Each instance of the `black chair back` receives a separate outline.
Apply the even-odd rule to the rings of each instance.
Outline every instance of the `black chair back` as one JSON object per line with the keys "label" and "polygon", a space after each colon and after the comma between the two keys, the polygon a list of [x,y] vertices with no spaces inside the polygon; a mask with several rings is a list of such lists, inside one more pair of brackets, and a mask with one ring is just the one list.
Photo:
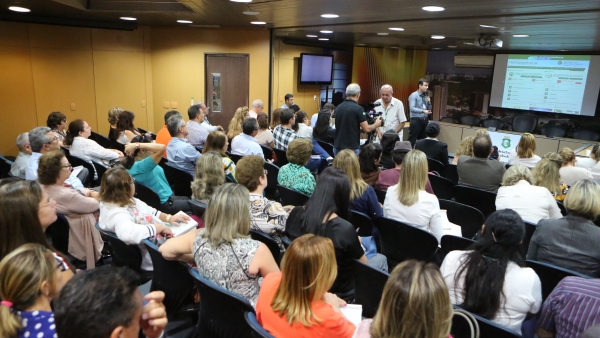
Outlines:
{"label": "black chair back", "polygon": [[292,241],[289,238],[285,237],[281,237],[282,241],[282,243],[285,249],[287,250],[291,244]]}
{"label": "black chair back", "polygon": [[286,151],[274,148],[273,150],[277,159],[276,163],[278,167],[281,167],[289,163],[287,159],[286,152]]}
{"label": "black chair back", "polygon": [[151,207],[161,211],[161,205],[159,196],[154,190],[147,186],[135,180],[134,186],[135,184],[135,192],[134,197],[135,197],[144,202]]}
{"label": "black chair back", "polygon": [[69,255],[68,249],[69,241],[70,226],[68,221],[66,217],[61,213],[57,213],[57,220],[48,227],[45,232],[48,236],[49,235],[52,241],[52,246],[64,255]]}
{"label": "black chair back", "polygon": [[465,115],[460,118],[460,124],[472,126],[479,126],[481,120],[478,116],[472,115]]}
{"label": "black chair back", "polygon": [[277,185],[277,189],[279,192],[282,205],[302,206],[309,200],[310,196],[304,194],[296,190],[281,186],[282,185]]}
{"label": "black chair back", "polygon": [[262,327],[259,322],[258,322],[255,314],[251,312],[246,312],[245,315],[246,322],[249,326],[252,332],[251,331],[250,337],[255,338],[275,338],[275,337]]}
{"label": "black chair back", "polygon": [[372,267],[358,260],[355,259],[351,262],[355,285],[355,302],[362,305],[363,310],[362,315],[367,318],[373,318],[376,313],[383,294],[384,287],[389,277],[389,274]]}
{"label": "black chair back", "polygon": [[120,151],[124,153],[125,147],[125,145],[114,140],[110,140],[110,149],[115,149]]}
{"label": "black chair back", "polygon": [[428,172],[435,172],[439,174],[440,176],[444,176],[445,172],[445,167],[443,163],[435,159],[429,158],[427,158],[428,166]]}
{"label": "black chair back", "polygon": [[93,164],[79,157],[72,155],[69,153],[70,154],[66,154],[67,160],[68,159],[70,164],[74,167],[78,166],[82,166],[88,170],[89,172],[88,176],[82,184],[86,187],[89,187],[92,183],[94,175],[95,170]]}
{"label": "black chair back", "polygon": [[261,145],[261,148],[263,152],[264,159],[267,160],[271,160],[273,157],[273,151],[270,147],[263,145]]}
{"label": "black chair back", "polygon": [[317,142],[331,157],[335,157],[333,149],[335,147],[331,144],[326,142],[320,141],[317,140]]}
{"label": "black chair back", "polygon": [[265,162],[264,169],[267,170],[267,186],[264,191],[266,197],[270,200],[278,200],[278,193],[277,188],[278,182],[277,180],[279,171],[279,167],[269,162]]}
{"label": "black chair back", "polygon": [[60,146],[60,148],[63,152],[66,155],[64,156],[69,156],[70,154],[70,149],[64,146]]}
{"label": "black chair back", "polygon": [[429,180],[433,190],[434,194],[440,199],[452,200],[454,196],[454,190],[455,184],[451,181],[447,179],[430,173],[428,174]]}
{"label": "black chair back", "polygon": [[446,256],[449,252],[457,250],[465,250],[471,245],[476,242],[475,241],[467,238],[450,235],[444,235],[441,239],[441,249]]}
{"label": "black chair back", "polygon": [[480,189],[467,186],[460,185],[456,185],[454,189],[454,195],[457,202],[471,206],[479,210],[484,216],[485,219],[492,213],[496,210],[495,202],[497,193],[487,191]]}
{"label": "black chair back", "polygon": [[378,218],[378,229],[380,233],[381,241],[381,253],[387,257],[390,272],[396,264],[408,259],[413,259],[431,262],[438,247],[438,241],[433,235],[425,231],[404,223],[385,217]]}
{"label": "black chair back", "polygon": [[109,168],[103,164],[95,161],[92,161],[92,163],[96,171],[98,178],[95,183],[97,183],[99,186],[101,182],[101,180],[104,174]]}
{"label": "black chair back", "polygon": [[193,215],[194,215],[198,217],[203,218],[203,214],[204,214],[208,206],[196,200],[191,199],[189,200],[188,201],[188,205],[189,205]]}
{"label": "black chair back", "polygon": [[182,170],[169,165],[168,163],[161,163],[160,165],[163,169],[166,177],[172,189],[175,196],[186,196],[191,198],[192,194],[191,185],[193,178],[190,174]]}
{"label": "black chair back", "polygon": [[247,300],[239,295],[225,289],[219,286],[200,275],[196,268],[191,267],[189,271],[193,278],[200,295],[201,300],[199,308],[199,319],[195,337],[204,337],[221,338],[238,337],[243,338],[250,337],[250,331],[246,322],[245,313],[248,312],[255,314],[255,310]]}
{"label": "black chair back", "polygon": [[480,231],[484,222],[484,217],[480,210],[473,207],[449,200],[439,199],[440,209],[447,211],[447,217],[450,222],[461,226],[461,231],[462,237],[471,239]]}
{"label": "black chair back", "polygon": [[592,141],[597,142],[600,138],[600,134],[599,132],[595,130],[583,129],[576,129],[573,133],[573,138],[575,139],[579,139]]}
{"label": "black chair back", "polygon": [[386,193],[387,195],[387,190],[381,190],[375,189],[375,192],[377,196],[378,202],[382,204],[383,205],[385,201]]}
{"label": "black chair back", "polygon": [[92,131],[90,136],[89,138],[93,140],[103,147],[109,149],[111,144],[109,138],[105,136]]}
{"label": "black chair back", "polygon": [[231,160],[236,164],[237,164],[237,162],[244,156],[240,155],[230,154],[228,155]]}
{"label": "black chair back", "polygon": [[456,185],[458,184],[459,180],[458,172],[457,169],[457,165],[453,164],[449,164],[445,166],[445,170],[444,177],[448,179],[454,183]]}
{"label": "black chair back", "polygon": [[372,219],[367,215],[363,213],[356,211],[352,210],[351,212],[349,221],[354,227],[357,231],[358,235],[362,237],[371,236],[373,231],[374,225]]}
{"label": "black chair back", "polygon": [[11,161],[2,156],[0,156],[0,178],[5,178],[10,177],[10,172],[13,162],[14,161]]}
{"label": "black chair back", "polygon": [[557,200],[557,205],[559,208],[561,212],[562,216],[566,216],[568,213],[567,209],[566,208],[562,202],[558,201]]}
{"label": "black chair back", "polygon": [[545,126],[540,129],[542,130],[540,130],[542,134],[548,137],[554,137],[561,138],[565,137],[567,131],[566,128],[560,126],[550,125],[545,125]]}
{"label": "black chair back", "polygon": [[551,264],[532,260],[527,260],[526,263],[527,267],[532,268],[536,273],[540,279],[542,286],[542,299],[545,300],[563,278],[572,276],[590,279],[593,277],[586,275]]}
{"label": "black chair back", "polygon": [[445,122],[450,123],[459,124],[459,121],[456,119],[449,117],[444,117],[439,120],[441,122]]}
{"label": "black chair back", "polygon": [[493,127],[491,128],[496,128],[496,130],[500,130],[505,129],[505,123],[501,120],[493,118],[489,118],[481,121],[481,126],[488,128]]}
{"label": "black chair back", "polygon": [[537,127],[538,121],[538,117],[531,115],[526,115],[516,115],[513,120],[512,127],[513,131],[524,133],[533,133]]}
{"label": "black chair back", "polygon": [[[478,323],[480,333],[479,337],[484,338],[522,338],[522,335],[501,325],[477,315],[470,313]],[[466,322],[462,316],[455,314],[453,317],[452,324],[450,332],[453,338],[468,338],[473,337],[469,323]]]}
{"label": "black chair back", "polygon": [[525,258],[527,254],[529,245],[532,237],[537,227],[537,225],[533,223],[527,221],[523,221],[525,226],[525,235],[520,245],[520,250],[523,258]]}
{"label": "black chair back", "polygon": [[263,243],[268,247],[274,258],[277,263],[279,264],[281,257],[279,245],[277,243],[272,237],[262,231],[258,230],[250,229],[250,235],[252,239],[259,241]]}

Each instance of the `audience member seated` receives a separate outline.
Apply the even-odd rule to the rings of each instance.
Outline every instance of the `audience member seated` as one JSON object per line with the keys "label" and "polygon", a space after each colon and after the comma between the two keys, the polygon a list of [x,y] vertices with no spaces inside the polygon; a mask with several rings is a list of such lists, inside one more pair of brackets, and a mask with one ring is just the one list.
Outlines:
{"label": "audience member seated", "polygon": [[313,125],[313,139],[326,143],[333,144],[335,136],[335,129],[331,127],[331,122],[330,124],[331,116],[331,111],[327,110],[322,110],[318,113],[318,117]]}
{"label": "audience member seated", "polygon": [[292,109],[284,109],[281,113],[280,117],[281,125],[276,126],[273,132],[274,138],[274,148],[281,150],[286,151],[291,142],[298,137],[292,128],[295,122],[295,115]]}
{"label": "audience member seated", "polygon": [[383,210],[385,216],[417,227],[418,228],[429,232],[436,237],[439,243],[443,234],[443,219],[440,213],[439,201],[435,195],[427,193],[425,190],[427,179],[427,159],[424,153],[418,150],[412,150],[405,155],[402,164],[402,173],[397,184],[388,188],[384,203]]}
{"label": "audience member seated", "polygon": [[[96,141],[89,139],[92,130],[88,123],[80,119],[76,119],[69,124],[69,132],[65,140],[65,145],[70,146],[70,154],[81,158],[92,164],[92,160],[98,162],[106,166],[110,165],[109,161],[117,159],[124,156],[121,151],[113,149],[107,149],[99,145]],[[94,174],[94,179],[99,179],[96,171]]]}
{"label": "audience member seated", "polygon": [[258,116],[258,114],[260,114],[264,108],[264,106],[262,100],[258,99],[257,99],[252,102],[251,108],[249,111],[249,117],[254,118],[256,119]]}
{"label": "audience member seated", "polygon": [[277,337],[331,337],[352,338],[356,327],[341,313],[339,308],[346,305],[345,301],[328,292],[336,278],[337,270],[334,247],[331,239],[310,234],[305,234],[292,242],[287,252],[284,256],[281,264],[282,272],[269,274],[263,281],[257,303],[257,319],[262,326],[273,335]]}
{"label": "audience member seated", "polygon": [[19,150],[19,154],[13,162],[11,168],[10,173],[13,177],[17,177],[21,179],[26,179],[26,171],[27,163],[32,153],[31,147],[29,141],[29,133],[25,132],[18,135],[16,140],[16,144]]}
{"label": "audience member seated", "polygon": [[243,158],[238,162],[236,179],[238,183],[246,187],[250,192],[250,228],[254,230],[258,230],[266,233],[273,237],[278,244],[281,252],[286,251],[281,240],[291,207],[285,208],[278,202],[268,200],[263,194],[268,183],[267,176],[267,172],[264,168],[264,161],[260,156],[251,155]]}
{"label": "audience member seated", "polygon": [[61,146],[67,136],[66,127],[67,129],[67,120],[66,115],[59,112],[53,112],[49,114],[47,119],[46,124],[59,139]]}
{"label": "audience member seated", "polygon": [[54,151],[43,155],[40,159],[38,170],[38,180],[49,197],[56,202],[55,207],[58,212],[66,216],[69,223],[69,253],[79,260],[86,261],[88,269],[93,269],[96,263],[101,257],[104,244],[101,235],[95,227],[98,217],[99,204],[98,199],[98,192],[91,190],[87,190],[87,197],[69,186],[65,186],[65,180],[71,175],[72,167],[62,151]]}
{"label": "audience member seated", "polygon": [[122,144],[126,144],[130,142],[133,137],[141,135],[134,125],[134,121],[135,117],[134,113],[130,111],[125,110],[120,113],[116,128],[116,132],[117,138],[114,140]]}
{"label": "audience member seated", "polygon": [[600,296],[597,291],[600,287],[600,279],[587,279],[579,277],[566,277],[556,286],[544,303],[538,323],[537,337],[542,338],[552,338],[556,337],[575,338],[595,338],[600,337],[600,327],[597,326],[600,322],[597,305],[600,300]]}
{"label": "audience member seated", "polygon": [[520,164],[525,166],[529,168],[534,168],[541,159],[539,156],[535,155],[536,147],[536,143],[535,138],[532,134],[528,133],[524,133],[521,138],[515,150],[511,151],[509,157],[508,164],[511,165]]}
{"label": "audience member seated", "polygon": [[545,155],[532,170],[532,173],[537,186],[544,187],[549,190],[557,201],[563,201],[569,189],[568,185],[560,180],[560,169],[563,163],[562,157],[556,153],[549,152]]}
{"label": "audience member seated", "polygon": [[[172,138],[168,130],[167,126],[167,122],[170,117],[174,115],[181,115],[178,111],[174,110],[169,110],[164,116],[165,124],[157,134],[156,139],[156,143],[165,145],[166,146],[168,145]],[[163,156],[165,157],[167,156],[166,149]]]}
{"label": "audience member seated", "polygon": [[497,191],[501,184],[503,176],[506,170],[503,162],[491,160],[487,159],[493,150],[491,140],[489,136],[477,136],[473,142],[473,157],[462,156],[458,161],[459,184],[473,187],[493,192]]}
{"label": "audience member seated", "polygon": [[196,164],[196,175],[191,185],[192,193],[192,198],[206,204],[212,196],[218,187],[222,185],[225,181],[225,175],[223,169],[220,155],[216,152],[206,152],[203,156],[199,158]]}
{"label": "audience member seated", "polygon": [[270,126],[269,127],[272,132],[281,122],[280,123],[281,117],[281,112],[285,109],[281,108],[276,108],[272,113],[271,117]]}
{"label": "audience member seated", "polygon": [[179,221],[185,222],[191,219],[186,215],[172,215],[161,212],[149,206],[142,201],[134,197],[135,191],[134,180],[124,168],[117,167],[108,170],[103,176],[100,191],[100,210],[99,227],[106,231],[114,232],[120,240],[128,244],[139,245],[142,253],[141,269],[147,271],[154,270],[150,256],[142,242],[145,238],[154,237],[159,234],[166,236],[173,234],[165,222],[177,227]]}
{"label": "audience member seated", "polygon": [[574,184],[565,200],[565,206],[569,214],[561,219],[549,219],[540,221],[531,239],[527,255],[527,259],[535,260],[552,264],[591,276],[600,276],[600,249],[597,244],[600,239],[600,228],[593,223],[600,213],[600,185],[591,180],[581,180]]}
{"label": "audience member seated", "polygon": [[68,267],[61,257],[39,244],[24,244],[9,254],[0,261],[0,318],[0,336],[9,338],[16,337],[20,338],[35,337],[56,337],[53,312],[52,311],[51,302],[59,293],[65,282],[61,272],[68,271]]}
{"label": "audience member seated", "polygon": [[210,108],[206,106],[207,105],[200,101],[197,104],[204,115],[204,119],[201,124],[204,128],[208,130],[209,133],[215,131],[219,130],[220,131],[224,131],[223,127],[219,125],[213,126],[210,122],[208,118],[209,110]]}
{"label": "audience member seated", "polygon": [[516,211],[523,220],[536,224],[542,219],[553,218],[561,218],[562,215],[554,198],[547,188],[533,185],[534,179],[530,170],[521,164],[517,164],[510,167],[503,176],[502,187],[499,188],[496,199],[496,210],[509,209]]}
{"label": "audience member seated", "polygon": [[150,188],[159,195],[161,206],[161,211],[173,214],[181,210],[186,211],[190,210],[188,202],[189,198],[184,196],[174,196],[171,188],[162,168],[159,164],[166,148],[163,144],[153,143],[151,138],[147,136],[136,136],[125,147],[125,152],[127,156],[122,162],[123,166],[127,169],[130,175],[138,182]]}
{"label": "audience member seated", "polygon": [[263,151],[258,142],[258,141],[253,137],[257,135],[259,128],[256,118],[248,118],[243,121],[242,126],[242,133],[234,137],[231,143],[231,154],[241,156],[252,155],[256,155],[264,157]]}
{"label": "audience member seated", "polygon": [[159,249],[165,258],[171,260],[184,260],[188,263],[196,265],[200,274],[214,283],[245,298],[255,307],[262,278],[273,272],[280,271],[271,253],[266,245],[249,237],[250,223],[249,202],[248,197],[250,192],[244,186],[236,184],[224,184],[217,189],[212,198],[204,215],[205,228],[191,231],[183,235],[167,240]]}
{"label": "audience member seated", "polygon": [[448,148],[446,143],[439,141],[437,137],[439,136],[441,128],[440,124],[436,121],[430,121],[425,129],[426,139],[418,140],[415,145],[415,149],[421,150],[425,153],[427,157],[441,162],[444,166],[448,165]]}
{"label": "audience member seated", "polygon": [[272,132],[269,128],[268,115],[262,111],[260,114],[258,114],[257,120],[259,127],[258,133],[254,138],[258,141],[259,145],[268,147],[272,148],[274,145],[274,137]]}
{"label": "audience member seated", "polygon": [[108,138],[112,140],[116,140],[118,138],[118,134],[116,130],[119,116],[123,111],[123,109],[116,107],[112,107],[108,112],[108,121],[110,125],[109,133],[108,134]]}
{"label": "audience member seated", "polygon": [[192,176],[195,174],[195,165],[198,159],[201,155],[196,148],[187,142],[186,138],[188,134],[188,129],[186,124],[181,115],[173,115],[168,119],[167,124],[168,131],[172,138],[168,143],[166,152],[167,152],[168,165],[175,167],[186,172]]}
{"label": "audience member seated", "polygon": [[379,165],[381,159],[382,149],[380,145],[371,143],[363,146],[358,156],[358,160],[360,165],[360,173],[362,178],[368,185],[372,186],[376,183],[379,176],[381,172]]}
{"label": "audience member seated", "polygon": [[[494,160],[499,161],[499,158],[498,147],[492,144],[492,149],[493,149],[488,158],[490,160]],[[485,136],[491,139],[491,137],[487,129],[478,129],[476,133],[475,137],[480,136]]]}
{"label": "audience member seated", "polygon": [[[60,149],[58,138],[48,127],[37,127],[29,132],[29,140],[32,151],[32,154],[29,158],[26,167],[26,180],[37,180],[38,176],[38,166],[40,157],[48,152],[58,150]],[[83,192],[85,189],[82,183],[88,177],[89,171],[84,167],[77,176],[72,176],[67,179],[66,183]]]}
{"label": "audience member seated", "polygon": [[249,115],[249,111],[248,107],[239,107],[234,114],[234,116],[230,122],[228,128],[227,136],[229,140],[231,140],[242,132],[242,124],[245,119],[250,117]]}
{"label": "audience member seated", "polygon": [[358,259],[364,263],[368,263],[381,270],[387,271],[387,257],[378,254],[368,261],[359,238],[352,224],[348,222],[350,210],[350,200],[351,186],[347,176],[342,170],[335,168],[326,168],[319,177],[319,182],[313,195],[305,205],[294,208],[290,214],[286,226],[286,233],[292,240],[308,233],[329,238],[334,244],[337,266],[337,276],[335,281],[328,291],[347,301],[354,301],[354,283],[351,265],[353,259]]}
{"label": "audience member seated", "polygon": [[127,338],[141,337],[158,338],[163,336],[163,331],[168,321],[165,307],[162,302],[165,296],[163,291],[154,291],[143,296],[138,289],[138,275],[128,268],[108,268],[106,269],[97,269],[78,274],[64,286],[54,304],[56,331],[61,338],[77,338],[81,337],[96,338],[120,337]]}
{"label": "audience member seated", "polygon": [[378,310],[374,318],[364,320],[359,327],[354,338],[385,338],[389,337],[408,338],[416,337],[425,338],[451,338],[450,334],[453,312],[448,289],[438,267],[433,264],[412,260],[408,260],[395,267],[386,283]]}
{"label": "audience member seated", "polygon": [[316,184],[315,179],[310,170],[305,167],[304,166],[310,161],[313,147],[312,141],[308,139],[294,139],[289,145],[287,149],[286,156],[289,163],[281,167],[277,179],[279,185],[302,192],[303,193],[310,196],[313,192]]}
{"label": "audience member seated", "polygon": [[398,134],[393,130],[387,130],[383,135],[380,141],[380,144],[382,149],[382,153],[381,157],[380,164],[384,170],[387,169],[395,168],[395,164],[392,158],[391,152],[394,150],[396,143],[400,141]]}
{"label": "audience member seated", "polygon": [[452,251],[446,256],[440,269],[448,287],[452,303],[470,312],[486,318],[517,332],[521,333],[521,324],[528,314],[536,314],[542,305],[541,284],[540,279],[532,269],[524,267],[524,262],[520,253],[520,246],[525,234],[525,227],[519,215],[513,210],[507,209],[495,212],[488,217],[482,229],[481,235],[470,251]]}
{"label": "audience member seated", "polygon": [[[383,170],[380,174],[374,188],[380,190],[387,191],[389,187],[398,184],[399,180],[401,174],[402,162],[406,154],[407,153],[412,150],[411,146],[409,141],[404,141],[400,142],[397,142],[394,149],[391,152],[392,159],[396,166],[392,169]],[[425,191],[431,194],[434,194],[433,190],[430,183],[428,177],[425,188]],[[398,133],[393,133],[396,135]],[[384,136],[385,139],[385,133]]]}
{"label": "audience member seated", "polygon": [[577,157],[576,159],[575,166],[585,168],[591,170],[595,179],[600,169],[600,164],[598,164],[600,157],[600,145],[595,144],[590,151],[589,157]]}
{"label": "audience member seated", "polygon": [[465,156],[469,157],[473,156],[473,147],[474,137],[470,136],[464,138],[456,149],[454,158],[453,159],[452,164],[456,165],[458,164],[458,160],[461,156]]}
{"label": "audience member seated", "polygon": [[[330,117],[332,116],[335,110],[336,106],[332,103],[326,102],[318,113],[313,114],[310,121],[310,124],[313,128],[313,132],[318,122],[317,123],[320,112],[328,112]],[[328,120],[331,127],[332,126],[329,119]]]}
{"label": "audience member seated", "polygon": [[585,179],[593,179],[592,172],[588,169],[576,166],[576,157],[574,152],[570,148],[566,147],[559,152],[563,162],[562,166],[559,170],[560,177],[560,181],[561,181],[570,186],[580,180]]}
{"label": "audience member seated", "polygon": [[188,142],[194,146],[203,147],[209,134],[209,130],[202,125],[205,117],[204,112],[201,108],[201,104],[193,104],[188,110],[188,116],[189,120],[187,123],[188,130],[188,134],[187,138]]}
{"label": "audience member seated", "polygon": [[298,129],[296,133],[299,138],[311,138],[312,140],[313,134],[313,128],[307,125],[308,119],[307,113],[301,110],[296,113],[296,117],[295,121],[298,127]]}
{"label": "audience member seated", "polygon": [[226,152],[229,144],[227,137],[225,133],[221,131],[213,131],[208,135],[207,141],[203,150],[203,154],[209,152],[216,152],[220,154],[222,159],[223,168],[226,175],[236,176],[235,175],[236,164],[228,157]]}
{"label": "audience member seated", "polygon": [[[333,167],[342,170],[347,174],[351,187],[350,200],[351,206],[351,210],[357,211],[366,214],[374,221],[383,215],[383,209],[378,201],[377,196],[372,186],[369,185],[361,178],[359,165],[359,161],[353,151],[348,149],[344,149],[338,153],[333,162]],[[361,154],[365,151],[363,150]]]}

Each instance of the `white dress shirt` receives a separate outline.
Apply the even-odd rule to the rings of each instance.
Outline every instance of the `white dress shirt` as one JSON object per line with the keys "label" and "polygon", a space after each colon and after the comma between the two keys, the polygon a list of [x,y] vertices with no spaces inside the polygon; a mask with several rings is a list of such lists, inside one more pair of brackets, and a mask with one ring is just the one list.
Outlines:
{"label": "white dress shirt", "polygon": [[257,155],[264,158],[264,154],[261,147],[258,142],[254,137],[241,133],[233,139],[231,143],[231,154],[236,155],[242,156],[251,155]]}
{"label": "white dress shirt", "polygon": [[529,168],[534,168],[541,159],[538,155],[534,155],[533,157],[529,158],[520,158],[517,156],[517,152],[514,150],[510,152],[508,162],[509,165],[513,165],[520,164],[525,166]]}
{"label": "white dress shirt", "polygon": [[429,232],[435,236],[439,243],[443,234],[443,220],[440,214],[440,209],[439,202],[436,196],[423,191],[419,191],[418,196],[418,202],[409,207],[405,206],[398,200],[397,195],[398,184],[388,188],[383,207],[384,216],[393,219],[416,226],[416,227]]}
{"label": "white dress shirt", "polygon": [[[99,145],[96,141],[79,136],[78,136],[74,138],[70,151],[70,154],[81,158],[93,165],[92,161],[95,161],[104,164],[102,161],[104,160],[108,161],[119,158],[119,155],[115,152],[107,149]],[[94,179],[97,179],[97,173],[94,165]]]}
{"label": "white dress shirt", "polygon": [[19,153],[12,165],[11,168],[10,174],[15,177],[20,177],[18,178],[25,179],[26,177],[26,169],[28,161],[31,155],[23,152],[19,152]]}
{"label": "white dress shirt", "polygon": [[[382,117],[385,121],[385,125],[377,129],[383,133],[388,130],[392,129],[395,130],[402,123],[407,121],[404,109],[403,103],[399,100],[392,97],[392,98],[386,110],[381,99],[379,99],[374,103],[381,103],[381,105],[375,108],[375,112],[381,112],[383,113]],[[402,129],[398,132],[401,142],[403,139],[403,130]]]}
{"label": "white dress shirt", "polygon": [[303,123],[298,123],[298,129],[296,133],[299,138],[311,138],[312,140],[313,128]]}
{"label": "white dress shirt", "polygon": [[521,180],[514,185],[510,186],[503,186],[498,189],[496,200],[496,210],[511,209],[518,213],[523,220],[536,224],[540,219],[555,218],[561,218],[562,216],[555,199],[547,188],[532,185],[525,180]]}
{"label": "white dress shirt", "polygon": [[[25,175],[26,180],[34,180],[34,181],[38,179],[38,172],[37,172],[39,165],[39,160],[42,155],[41,153],[33,152],[29,158],[26,168]],[[70,185],[77,190],[82,191],[84,187],[81,181],[75,175],[71,174],[71,176],[64,182]]]}

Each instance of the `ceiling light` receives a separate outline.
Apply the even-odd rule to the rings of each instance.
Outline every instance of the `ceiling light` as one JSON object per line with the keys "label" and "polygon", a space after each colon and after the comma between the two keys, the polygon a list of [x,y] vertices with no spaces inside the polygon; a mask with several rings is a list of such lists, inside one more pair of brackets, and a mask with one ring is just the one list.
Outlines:
{"label": "ceiling light", "polygon": [[422,10],[433,12],[437,12],[444,11],[445,9],[444,7],[436,6],[425,6],[421,8],[424,9]]}
{"label": "ceiling light", "polygon": [[133,17],[120,17],[121,20],[132,21],[136,21],[137,19]]}
{"label": "ceiling light", "polygon": [[251,24],[258,25],[266,25],[266,22],[260,21],[252,21]]}
{"label": "ceiling light", "polygon": [[326,34],[330,34],[334,32],[330,30],[329,30],[322,30],[319,32]]}
{"label": "ceiling light", "polygon": [[434,48],[431,49],[433,50],[439,50],[442,48],[436,47]]}
{"label": "ceiling light", "polygon": [[330,39],[326,38],[320,38],[318,40],[323,41],[327,41]]}
{"label": "ceiling light", "polygon": [[246,3],[252,2],[252,0],[229,0],[233,2]]}
{"label": "ceiling light", "polygon": [[15,6],[11,6],[10,5],[9,10],[17,12],[21,12],[25,13],[26,12],[30,12],[30,9],[22,7]]}
{"label": "ceiling light", "polygon": [[248,15],[253,16],[260,14],[259,12],[253,11],[246,11],[242,12],[244,15]]}
{"label": "ceiling light", "polygon": [[462,44],[469,45],[474,45],[474,43],[472,42],[465,42]]}
{"label": "ceiling light", "polygon": [[186,24],[190,24],[194,22],[187,20],[177,20],[178,23]]}
{"label": "ceiling light", "polygon": [[386,32],[379,32],[381,33],[377,33],[377,35],[384,36],[386,36],[390,34]]}
{"label": "ceiling light", "polygon": [[445,36],[441,35],[432,35],[431,38],[434,39],[445,39]]}
{"label": "ceiling light", "polygon": [[389,28],[389,30],[396,31],[404,31],[404,28],[392,27],[393,28]]}
{"label": "ceiling light", "polygon": [[359,44],[356,45],[358,46],[365,46],[365,44],[363,43]]}
{"label": "ceiling light", "polygon": [[485,28],[498,28],[497,26],[489,25],[479,25],[480,27]]}
{"label": "ceiling light", "polygon": [[529,35],[525,34],[514,34],[513,37],[518,37],[516,38],[525,37],[529,37]]}
{"label": "ceiling light", "polygon": [[457,46],[455,45],[450,45],[446,47],[450,48],[457,48]]}
{"label": "ceiling light", "polygon": [[394,49],[399,49],[399,47],[391,46],[393,47],[389,47],[389,48]]}
{"label": "ceiling light", "polygon": [[317,35],[306,35],[306,37],[313,38],[317,38]]}
{"label": "ceiling light", "polygon": [[560,49],[556,51],[565,52],[569,50],[566,49]]}
{"label": "ceiling light", "polygon": [[340,16],[336,14],[322,14],[321,17],[326,18],[337,18]]}

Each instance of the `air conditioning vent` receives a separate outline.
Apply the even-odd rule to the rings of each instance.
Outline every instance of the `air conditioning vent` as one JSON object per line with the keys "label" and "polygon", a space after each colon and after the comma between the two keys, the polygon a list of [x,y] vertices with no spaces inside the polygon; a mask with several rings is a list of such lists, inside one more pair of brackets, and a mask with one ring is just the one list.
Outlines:
{"label": "air conditioning vent", "polygon": [[492,68],[494,63],[494,55],[456,55],[454,58],[454,63],[456,67],[473,68]]}

